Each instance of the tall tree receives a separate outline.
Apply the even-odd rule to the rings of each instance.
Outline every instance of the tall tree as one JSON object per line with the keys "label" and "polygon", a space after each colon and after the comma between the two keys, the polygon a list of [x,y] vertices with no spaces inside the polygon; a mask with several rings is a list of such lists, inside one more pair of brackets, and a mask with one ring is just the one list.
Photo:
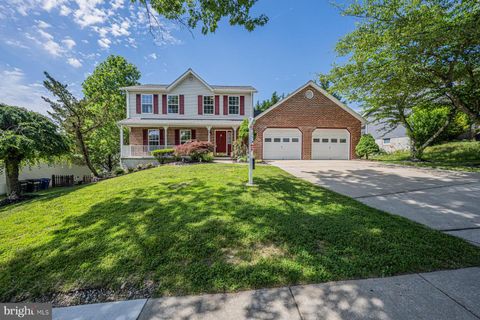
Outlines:
{"label": "tall tree", "polygon": [[154,26],[158,22],[154,15],[150,12],[151,7],[159,14],[170,20],[176,21],[193,29],[201,22],[201,30],[203,34],[212,33],[216,31],[219,22],[222,18],[227,17],[230,25],[238,25],[243,26],[247,31],[252,31],[258,26],[263,26],[268,22],[268,18],[263,14],[256,16],[252,16],[250,11],[253,6],[258,0],[224,0],[220,1],[202,0],[138,0],[147,10],[150,21],[150,26]]}
{"label": "tall tree", "polygon": [[[333,68],[330,75],[334,83],[334,90],[342,93],[348,100],[360,102],[367,116],[373,116],[376,120],[387,123],[391,130],[400,124],[404,125],[411,138],[416,139],[415,127],[408,121],[414,107],[418,105],[433,110],[440,105],[451,105],[443,122],[430,137],[420,144],[412,140],[412,158],[421,158],[423,149],[439,137],[459,111],[468,113],[472,120],[478,118],[477,102],[480,97],[478,87],[480,73],[476,67],[480,61],[479,51],[480,37],[479,28],[473,30],[478,23],[479,5],[473,1],[417,0],[396,1],[382,0],[368,0],[361,2],[355,2],[343,10],[344,14],[360,18],[360,22],[355,30],[339,41],[336,48],[338,55],[346,58],[346,62]],[[470,35],[464,31],[469,29]],[[471,34],[477,35],[475,40]]]}
{"label": "tall tree", "polygon": [[402,1],[380,0],[368,0],[351,4],[344,10],[344,14],[362,18],[361,22],[354,31],[341,40],[336,49],[341,55],[349,57],[349,64],[355,67],[352,71],[359,71],[359,67],[366,72],[370,72],[374,68],[383,68],[385,77],[377,81],[385,81],[391,73],[401,73],[407,81],[419,84],[423,87],[422,91],[443,96],[459,111],[466,113],[471,120],[478,123],[480,119],[480,53],[480,3],[476,0],[408,0]]}
{"label": "tall tree", "polygon": [[82,156],[85,164],[96,177],[100,175],[90,159],[90,152],[87,142],[89,137],[94,131],[102,126],[105,118],[105,114],[109,114],[107,110],[103,113],[96,113],[88,106],[89,102],[85,99],[78,100],[67,88],[67,86],[56,80],[45,71],[46,80],[44,82],[45,88],[50,91],[57,100],[52,100],[46,97],[42,97],[51,107],[53,111],[47,111],[50,115],[61,127],[75,143],[78,151]]}
{"label": "tall tree", "polygon": [[21,194],[20,185],[18,179],[21,166],[25,164],[32,164],[41,160],[49,160],[56,156],[60,156],[69,150],[69,145],[66,137],[61,134],[58,127],[48,118],[35,112],[18,107],[0,104],[0,158],[6,171],[7,193],[8,197],[13,200],[18,199]]}
{"label": "tall tree", "polygon": [[266,110],[284,98],[286,96],[283,94],[279,95],[276,91],[274,91],[269,99],[264,100],[261,102],[257,101],[257,102],[255,106],[255,113],[260,113]]}
{"label": "tall tree", "polygon": [[90,152],[91,160],[94,166],[98,167],[110,172],[118,165],[119,159],[119,129],[116,123],[126,117],[126,93],[119,88],[123,87],[137,85],[141,75],[136,66],[130,63],[123,56],[110,55],[107,59],[98,65],[90,76],[86,78],[82,85],[85,98],[89,101],[88,108],[96,115],[103,114],[103,124],[96,129],[90,136],[87,142]]}

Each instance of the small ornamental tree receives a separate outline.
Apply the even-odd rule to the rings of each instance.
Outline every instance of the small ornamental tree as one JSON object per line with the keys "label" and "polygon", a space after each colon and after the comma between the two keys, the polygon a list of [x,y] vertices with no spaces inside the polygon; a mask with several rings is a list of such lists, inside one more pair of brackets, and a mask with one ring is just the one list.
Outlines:
{"label": "small ornamental tree", "polygon": [[366,134],[361,137],[359,142],[357,145],[355,150],[357,155],[360,157],[365,157],[367,160],[369,157],[369,155],[380,152],[379,151],[379,147],[376,143],[375,140],[371,134]]}
{"label": "small ornamental tree", "polygon": [[9,199],[15,200],[20,198],[21,191],[18,179],[20,169],[23,164],[35,163],[43,159],[48,160],[55,156],[59,156],[65,153],[69,150],[69,145],[67,139],[59,131],[58,127],[49,119],[41,114],[18,107],[0,104],[0,159],[5,169],[6,175],[7,194]]}

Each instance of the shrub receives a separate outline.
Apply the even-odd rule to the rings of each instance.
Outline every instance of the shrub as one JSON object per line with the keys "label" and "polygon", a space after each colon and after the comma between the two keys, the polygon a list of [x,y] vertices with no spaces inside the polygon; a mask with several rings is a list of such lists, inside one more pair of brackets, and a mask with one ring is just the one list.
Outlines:
{"label": "shrub", "polygon": [[117,169],[116,167],[115,174],[116,175],[121,175],[125,174],[125,170],[123,168],[119,167]]}
{"label": "shrub", "polygon": [[200,162],[213,162],[214,157],[213,154],[214,153],[205,153],[207,154],[203,154],[200,156],[201,158]]}
{"label": "shrub", "polygon": [[175,151],[175,156],[183,159],[187,158],[194,162],[199,162],[203,161],[205,156],[212,153],[214,149],[214,145],[212,143],[208,142],[192,140],[182,145],[176,146]]}
{"label": "shrub", "polygon": [[131,173],[135,171],[136,170],[132,167],[129,167],[128,169],[128,173]]}
{"label": "shrub", "polygon": [[175,161],[175,154],[174,156],[175,150],[173,149],[160,149],[158,150],[152,151],[152,153],[151,154],[157,159],[160,164],[164,164],[170,162]]}
{"label": "shrub", "polygon": [[357,145],[355,150],[357,155],[360,157],[364,157],[368,160],[369,155],[379,152],[379,148],[375,141],[375,140],[371,134],[366,134],[361,137],[359,142]]}

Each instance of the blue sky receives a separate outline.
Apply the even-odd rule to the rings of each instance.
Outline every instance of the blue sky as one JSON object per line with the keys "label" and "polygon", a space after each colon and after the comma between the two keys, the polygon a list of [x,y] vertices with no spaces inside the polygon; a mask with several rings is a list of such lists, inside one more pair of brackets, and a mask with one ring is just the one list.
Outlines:
{"label": "blue sky", "polygon": [[338,9],[325,0],[259,0],[254,9],[254,13],[263,13],[270,17],[268,24],[250,33],[242,28],[230,26],[223,20],[216,33],[205,36],[198,30],[190,31],[171,22],[160,20],[159,34],[155,39],[148,31],[146,17],[142,8],[125,0],[102,1],[98,0],[1,0],[0,10],[0,102],[23,106],[45,114],[47,107],[40,97],[45,94],[42,84],[44,70],[68,85],[77,95],[81,96],[81,83],[97,64],[111,54],[121,55],[138,67],[142,74],[141,83],[169,83],[190,67],[211,84],[242,85],[253,85],[259,91],[256,98],[261,100],[270,96],[272,92],[289,93],[314,77],[319,72],[327,72],[335,60],[334,47],[338,39],[354,29],[354,19],[341,16]]}

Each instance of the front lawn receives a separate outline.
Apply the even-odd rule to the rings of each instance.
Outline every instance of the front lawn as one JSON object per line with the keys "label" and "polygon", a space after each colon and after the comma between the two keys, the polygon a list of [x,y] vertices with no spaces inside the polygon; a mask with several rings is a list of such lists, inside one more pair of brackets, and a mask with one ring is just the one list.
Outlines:
{"label": "front lawn", "polygon": [[[437,232],[403,218],[387,214],[345,197],[297,179],[275,167],[258,165],[255,171],[255,181],[259,187],[246,188],[247,167],[242,165],[206,164],[187,166],[167,166],[143,171],[85,186],[46,192],[43,197],[0,209],[0,301],[21,300],[51,300],[55,293],[87,289],[112,292],[128,298],[140,295],[177,295],[227,291],[346,279],[382,276],[480,265],[480,249],[460,239]],[[92,301],[79,299],[68,303]]]}
{"label": "front lawn", "polygon": [[375,160],[406,165],[436,168],[463,171],[475,171],[480,172],[480,142],[451,142],[428,147],[426,148],[424,154],[424,162],[414,162],[410,161],[410,155],[408,151],[400,151],[392,153],[373,156],[371,160]]}

